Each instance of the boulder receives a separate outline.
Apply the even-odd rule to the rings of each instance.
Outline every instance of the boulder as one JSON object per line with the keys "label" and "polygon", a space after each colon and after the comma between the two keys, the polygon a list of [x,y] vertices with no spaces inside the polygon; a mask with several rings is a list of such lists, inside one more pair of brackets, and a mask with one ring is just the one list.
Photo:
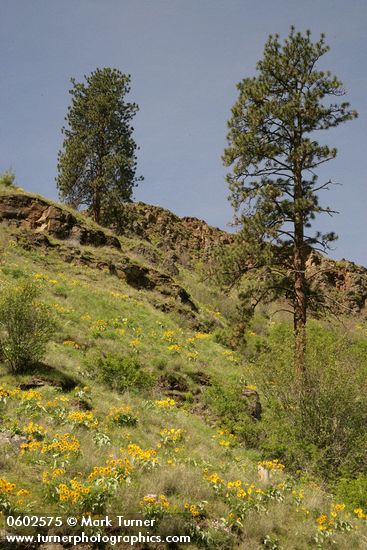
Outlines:
{"label": "boulder", "polygon": [[7,456],[9,457],[7,451],[11,450],[15,453],[18,453],[21,445],[22,444],[27,442],[28,438],[25,436],[13,433],[5,430],[6,431],[0,432],[0,448],[4,449]]}
{"label": "boulder", "polygon": [[166,391],[173,391],[184,392],[188,391],[189,387],[186,378],[182,374],[175,372],[171,372],[163,375],[159,378],[159,384],[162,389]]}
{"label": "boulder", "polygon": [[249,414],[256,420],[261,420],[262,408],[258,392],[254,389],[249,388],[245,386],[242,390],[242,396],[246,401],[247,406]]}

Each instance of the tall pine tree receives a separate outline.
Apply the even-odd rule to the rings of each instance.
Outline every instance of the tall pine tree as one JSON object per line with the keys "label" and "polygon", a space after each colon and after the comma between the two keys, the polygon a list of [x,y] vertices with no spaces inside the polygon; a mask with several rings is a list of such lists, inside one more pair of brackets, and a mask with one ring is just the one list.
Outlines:
{"label": "tall pine tree", "polygon": [[318,183],[317,168],[335,157],[337,150],[318,142],[322,131],[334,127],[357,116],[347,102],[334,100],[330,103],[329,97],[337,98],[345,94],[341,80],[317,67],[319,60],[329,49],[322,34],[318,42],[312,42],[310,30],[303,34],[292,28],[288,37],[282,44],[278,35],[270,36],[265,45],[263,57],[258,63],[256,76],[244,79],[238,84],[239,96],[232,110],[232,117],[229,121],[228,145],[223,156],[224,163],[233,169],[227,176],[231,200],[242,228],[238,238],[238,247],[227,259],[225,273],[227,282],[233,283],[251,269],[256,273],[254,281],[242,296],[252,310],[259,302],[285,296],[293,307],[296,370],[301,374],[305,371],[306,327],[307,313],[310,303],[310,293],[305,271],[307,256],[313,248],[327,248],[329,242],[335,238],[334,234],[308,233],[315,215],[322,213],[332,214],[331,208],[319,206],[318,191],[328,187],[332,181]]}
{"label": "tall pine tree", "polygon": [[120,205],[132,198],[133,188],[138,180],[136,176],[136,144],[132,136],[133,130],[131,122],[138,109],[135,103],[126,102],[125,97],[130,92],[130,76],[122,73],[118,69],[105,68],[97,69],[85,78],[85,82],[79,83],[71,79],[73,86],[69,92],[73,98],[66,117],[67,126],[62,129],[65,138],[58,159],[58,175],[56,179],[61,199],[67,201],[77,208],[83,205],[91,208],[95,222],[110,221],[111,214]]}

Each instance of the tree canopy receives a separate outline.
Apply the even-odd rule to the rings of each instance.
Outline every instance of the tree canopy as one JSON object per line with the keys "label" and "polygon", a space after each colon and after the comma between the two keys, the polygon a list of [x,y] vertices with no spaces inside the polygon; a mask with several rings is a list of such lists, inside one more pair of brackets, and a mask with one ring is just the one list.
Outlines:
{"label": "tree canopy", "polygon": [[251,310],[261,301],[274,299],[279,296],[286,297],[293,307],[295,339],[296,365],[299,371],[305,371],[305,329],[307,312],[312,296],[306,274],[306,259],[313,248],[325,250],[330,242],[336,238],[334,234],[310,233],[311,224],[318,213],[333,214],[332,210],[319,204],[318,192],[330,186],[331,180],[319,183],[317,172],[319,166],[335,158],[337,150],[319,142],[322,131],[332,128],[357,116],[348,103],[337,99],[345,94],[341,80],[318,67],[319,59],[329,50],[323,34],[317,42],[312,42],[310,31],[299,33],[292,27],[289,35],[282,44],[278,35],[270,36],[265,45],[263,57],[258,63],[256,76],[245,78],[238,84],[239,96],[232,110],[232,116],[229,122],[228,144],[223,157],[224,163],[232,169],[227,178],[230,190],[230,199],[234,207],[241,230],[237,238],[238,246],[224,260],[226,282],[233,284],[251,269],[257,273],[253,283],[241,294],[246,306]]}
{"label": "tree canopy", "polygon": [[72,98],[66,117],[67,126],[61,129],[65,137],[58,159],[58,175],[56,179],[61,198],[77,208],[83,205],[90,207],[95,221],[108,220],[118,204],[131,200],[134,186],[140,178],[136,178],[136,144],[133,138],[133,128],[130,124],[139,107],[135,103],[127,102],[125,98],[130,91],[130,76],[111,68],[97,69],[85,78],[85,82],[78,83],[71,78],[72,87],[69,92]]}

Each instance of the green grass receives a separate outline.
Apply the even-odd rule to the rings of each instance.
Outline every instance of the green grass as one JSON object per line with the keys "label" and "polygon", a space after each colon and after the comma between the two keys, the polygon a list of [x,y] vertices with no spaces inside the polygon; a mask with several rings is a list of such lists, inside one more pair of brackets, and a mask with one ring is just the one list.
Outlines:
{"label": "green grass", "polygon": [[[257,359],[265,347],[251,342],[247,362],[236,353],[217,343],[213,334],[190,330],[185,323],[177,322],[177,315],[164,313],[154,307],[154,292],[134,290],[106,272],[64,263],[53,249],[46,256],[17,246],[10,230],[3,225],[0,236],[2,258],[0,266],[0,284],[27,276],[39,282],[44,301],[51,305],[59,327],[43,361],[32,373],[12,377],[1,365],[0,385],[11,391],[35,377],[46,381],[32,399],[20,399],[33,394],[18,392],[3,400],[0,406],[3,433],[26,435],[30,420],[41,427],[40,446],[50,445],[57,434],[69,433],[77,438],[81,451],[58,453],[34,451],[17,452],[12,444],[3,446],[0,457],[0,477],[28,490],[30,494],[18,498],[12,491],[8,500],[17,512],[31,510],[50,513],[88,512],[101,495],[107,498],[97,511],[138,514],[142,509],[140,503],[145,495],[166,495],[172,516],[166,511],[160,528],[171,532],[197,532],[190,547],[258,549],[263,548],[305,549],[312,548],[364,548],[367,534],[365,522],[357,518],[352,505],[336,514],[354,528],[350,531],[344,530],[330,516],[333,503],[329,491],[310,475],[295,474],[289,464],[284,471],[274,471],[269,483],[260,482],[257,471],[258,461],[265,457],[263,447],[251,448],[239,429],[231,435],[224,430],[241,402],[239,396],[233,407],[226,406],[236,390],[240,394],[243,384],[253,384],[257,376]],[[87,366],[94,354],[103,357],[108,353],[134,357],[155,381],[152,387],[115,392],[105,383],[90,376]],[[74,479],[92,488],[93,502],[79,496],[74,503],[61,501],[56,493],[47,497],[50,485],[43,482],[44,471],[52,472],[56,466],[66,471],[50,484],[55,487]],[[127,457],[132,465],[132,474],[112,487],[102,475],[99,487],[88,478],[93,468],[102,466],[111,458]],[[202,315],[215,319],[220,306],[218,293],[198,286],[195,294],[196,276],[182,272],[181,283],[186,282],[197,301],[203,301]],[[262,317],[256,319],[248,337],[266,344],[274,323]],[[137,419],[136,425],[119,426],[108,420],[111,408],[128,407]],[[186,381],[188,388],[183,391],[166,389],[162,377],[173,374]],[[183,439],[166,446],[162,443],[161,430],[182,430]],[[157,453],[139,462],[127,451],[130,444],[137,445],[144,451],[152,449]],[[328,538],[317,526],[317,519],[325,513],[333,523]],[[250,498],[237,496],[226,483],[240,480]],[[185,502],[204,508],[203,514],[195,517],[185,511]],[[211,403],[207,393],[214,387],[223,394],[223,402]],[[223,304],[219,320],[226,327],[226,315],[233,310],[233,302]],[[70,421],[71,412],[90,419],[90,427]],[[216,489],[206,478],[215,472],[223,481]],[[357,354],[363,356],[365,337],[363,333],[355,345]],[[154,402],[174,397],[175,403],[172,407],[162,407]],[[205,373],[210,386],[202,385],[196,373]],[[249,429],[256,426],[256,421],[247,418]],[[110,251],[93,251],[105,258]],[[314,538],[325,537],[321,547]],[[259,427],[265,435],[267,426],[260,423]],[[245,502],[248,510],[239,510]]]}

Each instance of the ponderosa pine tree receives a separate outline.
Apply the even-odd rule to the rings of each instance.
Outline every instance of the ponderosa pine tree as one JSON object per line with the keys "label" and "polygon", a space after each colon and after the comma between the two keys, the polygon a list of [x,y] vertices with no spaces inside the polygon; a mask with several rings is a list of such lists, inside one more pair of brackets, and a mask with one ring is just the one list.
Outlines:
{"label": "ponderosa pine tree", "polygon": [[130,92],[130,76],[111,68],[97,69],[85,78],[85,82],[79,83],[71,79],[73,86],[69,92],[73,98],[66,117],[67,127],[61,128],[65,138],[58,159],[58,175],[56,179],[61,198],[77,208],[83,205],[90,207],[95,221],[100,222],[102,217],[108,223],[109,215],[117,205],[131,200],[134,185],[140,178],[136,178],[136,144],[132,136],[133,130],[131,122],[139,107],[134,103],[126,102],[125,97]]}
{"label": "ponderosa pine tree", "polygon": [[223,158],[225,165],[233,168],[227,176],[230,190],[230,198],[241,227],[237,240],[239,245],[226,257],[224,273],[228,283],[233,283],[251,269],[255,272],[252,283],[241,295],[252,310],[259,302],[283,296],[292,304],[295,340],[295,367],[300,374],[305,373],[306,321],[311,297],[309,284],[305,271],[307,256],[313,248],[326,248],[336,235],[317,232],[312,236],[307,233],[316,215],[320,213],[332,214],[330,207],[320,207],[317,192],[327,187],[333,182],[318,183],[317,167],[336,157],[337,150],[318,142],[321,132],[358,116],[346,102],[328,102],[328,98],[343,96],[345,92],[339,79],[317,68],[318,61],[329,49],[322,34],[317,42],[312,42],[310,30],[303,34],[292,28],[288,37],[282,44],[278,35],[270,36],[265,45],[263,57],[258,63],[256,76],[244,79],[238,84],[239,96],[232,110],[232,117],[229,121],[228,146],[225,150]]}

